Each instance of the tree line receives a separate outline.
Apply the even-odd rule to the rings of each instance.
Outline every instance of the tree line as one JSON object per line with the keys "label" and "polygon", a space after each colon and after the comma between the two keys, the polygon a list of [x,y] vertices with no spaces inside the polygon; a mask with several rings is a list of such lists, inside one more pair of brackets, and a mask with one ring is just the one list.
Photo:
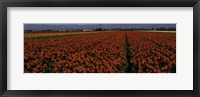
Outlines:
{"label": "tree line", "polygon": [[69,29],[55,30],[47,29],[49,30],[25,30],[25,32],[37,32],[35,31],[39,32],[37,31],[42,32],[56,32],[54,31],[59,32],[71,32],[75,31],[73,32],[77,31],[81,31],[79,32],[84,31],[134,31],[138,30],[136,31],[141,30],[145,30],[160,31],[176,31],[176,28],[174,27],[164,28],[166,27],[162,27],[160,28],[118,28],[108,29],[102,28],[90,29],[84,30],[86,29]]}

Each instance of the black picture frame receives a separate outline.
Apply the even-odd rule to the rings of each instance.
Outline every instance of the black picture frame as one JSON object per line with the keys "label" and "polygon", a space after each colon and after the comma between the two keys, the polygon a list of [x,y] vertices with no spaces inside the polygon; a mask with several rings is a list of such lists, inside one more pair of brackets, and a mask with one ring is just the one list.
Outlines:
{"label": "black picture frame", "polygon": [[[198,50],[199,48],[200,34],[200,0],[1,0],[0,3],[0,48],[0,93],[1,97],[50,97],[48,96],[55,97],[103,97],[101,96],[108,97],[199,97],[199,86],[200,76],[199,72],[200,68],[199,63],[200,62],[198,59],[200,54]],[[193,90],[7,90],[7,7],[193,7]]]}

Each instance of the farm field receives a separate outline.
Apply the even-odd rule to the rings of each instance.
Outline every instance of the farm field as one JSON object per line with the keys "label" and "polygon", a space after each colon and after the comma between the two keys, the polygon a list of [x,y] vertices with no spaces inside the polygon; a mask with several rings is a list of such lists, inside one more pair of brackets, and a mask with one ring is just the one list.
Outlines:
{"label": "farm field", "polygon": [[[64,37],[69,36],[73,36],[84,35],[91,34],[100,33],[97,31],[93,32],[28,32],[24,33],[24,39],[27,40],[39,39],[52,38]],[[101,31],[101,33],[103,32],[107,32],[105,31]]]}
{"label": "farm field", "polygon": [[158,32],[127,31],[106,31],[105,33],[99,32],[69,32],[71,33],[55,32],[56,33],[50,32],[43,33],[37,32],[38,33],[33,32],[31,33],[25,32],[24,39],[24,73],[176,73],[176,33]]}

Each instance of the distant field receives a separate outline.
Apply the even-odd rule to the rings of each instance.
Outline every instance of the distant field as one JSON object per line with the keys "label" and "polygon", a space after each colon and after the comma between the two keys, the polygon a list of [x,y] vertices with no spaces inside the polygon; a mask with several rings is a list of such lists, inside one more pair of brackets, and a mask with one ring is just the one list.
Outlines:
{"label": "distant field", "polygon": [[[24,38],[25,40],[29,39],[27,40],[34,39],[39,39],[54,38],[58,37],[73,36],[77,36],[81,35],[90,34],[99,33],[99,31],[95,31],[93,32],[25,32],[24,34]],[[107,32],[105,31],[101,31],[101,33],[103,32]]]}
{"label": "distant field", "polygon": [[168,33],[176,33],[176,31],[143,31],[146,32],[155,32]]}

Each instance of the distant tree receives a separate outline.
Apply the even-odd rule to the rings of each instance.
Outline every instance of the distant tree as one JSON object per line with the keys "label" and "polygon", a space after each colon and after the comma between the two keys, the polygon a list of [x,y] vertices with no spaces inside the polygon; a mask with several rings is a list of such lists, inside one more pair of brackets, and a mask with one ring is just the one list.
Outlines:
{"label": "distant tree", "polygon": [[25,32],[33,32],[33,30],[25,30]]}
{"label": "distant tree", "polygon": [[96,28],[95,31],[102,31],[102,28]]}

